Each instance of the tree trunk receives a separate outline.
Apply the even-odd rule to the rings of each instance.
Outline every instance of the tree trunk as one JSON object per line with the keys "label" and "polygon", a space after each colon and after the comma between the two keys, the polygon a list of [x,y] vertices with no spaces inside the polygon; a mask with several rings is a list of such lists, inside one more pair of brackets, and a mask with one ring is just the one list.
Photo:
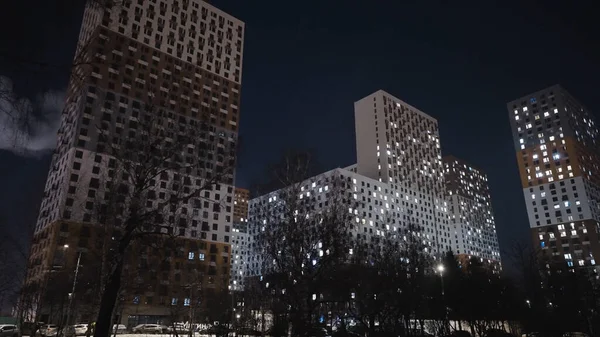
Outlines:
{"label": "tree trunk", "polygon": [[369,322],[368,333],[368,337],[374,337],[375,333],[375,320],[374,315],[369,315]]}
{"label": "tree trunk", "polygon": [[[264,310],[261,305],[260,309],[261,321],[261,337],[265,337],[265,330],[266,332],[265,325],[265,314]],[[275,322],[275,317],[273,314],[273,322]]]}
{"label": "tree trunk", "polygon": [[110,274],[103,293],[97,318],[94,333],[94,337],[105,337],[109,336],[112,314],[120,290],[122,270],[124,263],[124,258],[122,254],[116,258],[114,268]]}

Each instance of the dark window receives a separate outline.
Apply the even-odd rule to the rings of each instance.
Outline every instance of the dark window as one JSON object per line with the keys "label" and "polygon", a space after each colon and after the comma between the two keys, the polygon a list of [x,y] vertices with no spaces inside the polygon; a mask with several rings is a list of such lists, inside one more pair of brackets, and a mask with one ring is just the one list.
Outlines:
{"label": "dark window", "polygon": [[95,178],[91,178],[90,181],[89,186],[92,188],[97,188],[101,187],[99,185],[99,179]]}

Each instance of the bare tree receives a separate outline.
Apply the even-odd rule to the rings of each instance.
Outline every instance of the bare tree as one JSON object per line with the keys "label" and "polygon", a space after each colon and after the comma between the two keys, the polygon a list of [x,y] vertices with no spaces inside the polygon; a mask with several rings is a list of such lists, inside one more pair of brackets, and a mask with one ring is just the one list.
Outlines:
{"label": "bare tree", "polygon": [[356,249],[357,253],[351,263],[346,266],[347,275],[343,273],[340,277],[348,304],[346,312],[340,313],[355,320],[369,337],[381,333],[394,334],[404,336],[411,336],[416,327],[410,323],[423,318],[424,307],[427,300],[427,287],[428,279],[432,273],[432,258],[426,251],[427,245],[423,243],[417,226],[408,225],[406,229],[401,229],[384,238],[376,238],[370,242],[359,242]]}
{"label": "bare tree", "polygon": [[[107,60],[97,57],[93,57],[91,33],[88,28],[98,28],[91,25],[87,28],[85,19],[72,60],[50,60],[37,57],[45,53],[31,54],[24,54],[16,48],[0,48],[0,61],[14,69],[18,69],[20,75],[29,78],[61,78],[70,73],[69,85],[67,91],[72,92],[73,88],[80,88],[87,79],[87,75],[95,66],[113,64],[114,60]],[[56,115],[50,115],[40,107],[30,101],[29,97],[24,97],[14,94],[11,81],[0,73],[0,120],[4,122],[1,128],[11,131],[13,145],[17,149],[37,133],[39,124],[47,124],[49,128],[54,128]],[[69,19],[81,13],[72,10],[84,7],[87,12],[108,15],[120,9],[124,2],[119,0],[77,0],[66,6],[62,1],[56,1],[57,11],[65,13],[56,25],[61,25],[66,15]],[[75,102],[67,98],[62,110],[62,118]],[[49,92],[62,91],[64,87],[50,89]],[[55,129],[48,132],[56,132]],[[125,66],[120,63],[119,67]],[[61,100],[62,95],[58,95]]]}
{"label": "bare tree", "polygon": [[326,292],[322,285],[329,283],[339,269],[347,260],[350,254],[352,222],[347,209],[355,203],[351,197],[349,182],[334,170],[330,176],[323,178],[324,198],[317,202],[317,196],[304,192],[306,186],[317,182],[310,179],[312,161],[309,154],[300,152],[287,154],[271,171],[275,182],[282,186],[288,186],[273,194],[273,202],[260,205],[253,216],[258,222],[257,253],[262,259],[264,275],[263,285],[276,301],[283,305],[294,336],[307,336],[320,306],[325,300]]}
{"label": "bare tree", "polygon": [[[0,275],[0,309],[8,307],[12,307],[14,315],[21,320],[32,310],[31,301],[20,302],[20,294],[28,294],[28,299],[33,296],[33,289],[27,288],[23,286],[26,276],[26,269],[28,261],[28,244],[21,238],[16,238],[9,230],[5,230],[0,243],[0,269],[7,271]],[[0,217],[0,224],[3,224],[4,219]],[[31,233],[31,230],[26,231]]]}
{"label": "bare tree", "polygon": [[[198,208],[201,200],[207,198],[203,191],[211,191],[220,183],[231,184],[234,167],[235,147],[227,145],[235,143],[220,141],[225,135],[220,135],[209,126],[147,105],[139,110],[139,114],[128,123],[126,130],[119,130],[118,123],[103,122],[96,130],[99,151],[108,155],[101,171],[102,179],[90,178],[90,186],[95,188],[96,200],[101,201],[91,210],[85,210],[92,215],[92,221],[112,232],[110,245],[106,245],[103,269],[104,278],[94,336],[106,336],[109,332],[113,310],[118,297],[127,254],[132,244],[142,242],[148,237],[185,235],[193,209]],[[214,155],[214,160],[206,160],[209,155]]]}

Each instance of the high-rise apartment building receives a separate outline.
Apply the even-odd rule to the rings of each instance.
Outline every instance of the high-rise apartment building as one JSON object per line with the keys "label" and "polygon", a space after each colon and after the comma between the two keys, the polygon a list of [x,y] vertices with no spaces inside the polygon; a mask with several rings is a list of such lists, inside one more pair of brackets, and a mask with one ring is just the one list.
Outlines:
{"label": "high-rise apartment building", "polygon": [[[378,242],[380,237],[387,237],[412,226],[419,228],[416,232],[431,254],[438,256],[451,249],[452,240],[445,194],[444,173],[441,154],[437,121],[428,115],[383,91],[378,91],[355,103],[355,115],[357,154],[358,163],[346,168],[338,168],[318,175],[300,183],[301,195],[317,210],[327,207],[328,196],[334,181],[342,181],[341,199],[348,200],[348,211],[353,218],[352,237],[369,243]],[[273,213],[276,203],[281,202],[279,190],[250,200],[248,224],[251,244]],[[245,276],[259,276],[263,269],[261,257],[252,251]]]}
{"label": "high-rise apartment building", "polygon": [[403,199],[403,213],[399,221],[404,226],[409,224],[418,225],[429,238],[434,253],[441,253],[449,250],[451,241],[445,193],[444,176],[437,120],[384,91],[380,90],[354,103],[355,105],[355,117],[357,160],[356,173],[363,175],[387,184],[390,189],[401,194]]}
{"label": "high-rise apartment building", "polygon": [[593,114],[562,87],[556,85],[515,100],[507,104],[519,170],[534,246],[542,252],[549,261],[564,264],[570,267],[588,266],[595,265],[600,255],[600,243],[598,235],[600,228],[600,148],[599,129]]}
{"label": "high-rise apartment building", "polygon": [[235,188],[234,201],[234,205],[233,209],[234,213],[233,216],[234,226],[244,227],[247,222],[248,212],[248,202],[250,195],[249,190],[241,188]]}
{"label": "high-rise apartment building", "polygon": [[501,270],[499,247],[487,175],[479,169],[464,161],[453,156],[444,156],[443,160],[445,172],[445,180],[450,218],[450,222],[453,227],[451,234],[451,245],[453,253],[463,262],[468,262],[471,258],[475,257],[485,264],[490,266],[496,273]]}
{"label": "high-rise apartment building", "polygon": [[[72,74],[58,136],[58,143],[48,176],[32,245],[27,283],[48,290],[56,273],[73,273],[78,255],[88,266],[94,258],[94,251],[111,231],[98,225],[93,213],[104,190],[110,188],[114,158],[109,149],[125,139],[132,139],[145,134],[141,121],[160,126],[167,144],[175,143],[183,129],[195,130],[193,139],[181,151],[179,168],[165,170],[156,177],[155,199],[159,202],[167,199],[174,180],[183,182],[182,190],[188,190],[220,175],[219,183],[202,193],[201,198],[186,206],[187,225],[176,229],[173,234],[182,242],[175,255],[162,257],[160,270],[154,270],[152,250],[141,253],[139,262],[154,274],[135,282],[145,285],[124,299],[122,317],[138,317],[138,324],[148,320],[155,323],[170,313],[168,306],[174,303],[189,305],[190,299],[176,289],[181,283],[181,272],[183,264],[201,270],[202,289],[228,287],[234,192],[234,172],[227,173],[227,166],[232,167],[237,142],[243,51],[244,23],[228,14],[201,0],[125,0],[109,8],[101,7],[97,1],[90,1],[85,10]],[[42,300],[37,321],[52,322],[51,308]],[[185,165],[192,162],[200,165]]]}
{"label": "high-rise apartment building", "polygon": [[231,259],[230,289],[234,291],[242,290],[244,287],[244,271],[249,258],[249,236],[247,228],[248,226],[248,211],[249,191],[241,188],[236,188],[234,196],[234,206],[233,225]]}

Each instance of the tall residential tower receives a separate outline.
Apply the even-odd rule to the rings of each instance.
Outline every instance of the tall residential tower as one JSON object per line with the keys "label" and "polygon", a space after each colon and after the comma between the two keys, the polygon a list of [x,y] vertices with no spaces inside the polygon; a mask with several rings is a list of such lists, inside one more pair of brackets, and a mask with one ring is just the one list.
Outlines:
{"label": "tall residential tower", "polygon": [[230,288],[232,291],[236,291],[244,289],[244,271],[246,266],[249,261],[249,245],[248,222],[248,212],[249,190],[240,188],[236,188],[234,198],[233,232],[232,239],[231,264]]}
{"label": "tall residential tower", "polygon": [[549,260],[572,267],[595,265],[600,256],[600,242],[598,236],[600,229],[600,138],[598,126],[592,113],[560,86],[556,85],[507,103],[523,191],[525,199],[534,246],[542,251]]}
{"label": "tall residential tower", "polygon": [[[32,245],[27,283],[50,291],[56,275],[65,274],[67,279],[71,278],[79,255],[84,268],[91,265],[110,230],[98,224],[92,212],[101,206],[101,197],[110,187],[115,159],[109,150],[128,139],[143,138],[147,131],[141,124],[149,121],[163,131],[165,144],[178,139],[184,129],[194,129],[194,137],[180,152],[178,169],[167,169],[156,176],[156,193],[148,203],[160,203],[169,198],[173,181],[183,174],[181,190],[188,190],[224,172],[232,163],[222,158],[229,155],[235,160],[234,150],[237,142],[243,51],[244,23],[228,14],[201,0],[124,0],[110,8],[101,7],[99,1],[90,1],[85,9],[74,65],[58,137],[58,143],[48,176]],[[170,314],[172,304],[190,305],[190,298],[182,290],[181,270],[189,267],[200,269],[202,288],[226,288],[229,280],[229,262],[234,189],[234,172],[229,172],[211,190],[203,191],[201,198],[186,206],[187,224],[172,233],[182,242],[173,256],[162,256],[155,265],[153,257],[161,249],[141,252],[138,262],[150,273],[136,277],[134,293],[127,294],[121,313],[122,317],[138,317],[132,323],[155,323]],[[53,322],[51,303],[43,297],[37,321]],[[58,294],[61,301],[67,294]],[[185,163],[200,163],[193,166]]]}
{"label": "tall residential tower", "polygon": [[479,169],[464,161],[453,156],[445,156],[443,160],[445,169],[445,180],[448,199],[450,218],[450,223],[454,226],[452,234],[452,251],[463,263],[468,262],[470,258],[477,257],[485,264],[490,266],[494,271],[499,272],[501,268],[499,247],[487,176]]}
{"label": "tall residential tower", "polygon": [[450,249],[450,232],[445,194],[444,176],[437,120],[414,107],[383,91],[379,90],[355,103],[355,117],[357,160],[356,173],[387,184],[389,189],[402,195],[403,216],[399,219],[401,225],[418,225],[427,236],[434,253],[442,253]]}
{"label": "tall residential tower", "polygon": [[[415,228],[415,234],[426,247],[426,252],[439,257],[452,247],[452,227],[449,223],[448,210],[445,191],[444,176],[437,121],[430,116],[381,90],[355,102],[355,118],[357,153],[357,164],[344,168],[338,168],[310,178],[291,188],[298,188],[301,192],[300,198],[306,206],[317,213],[327,208],[332,189],[336,185],[352,219],[351,235],[354,239],[373,244],[380,242],[382,237],[391,237],[410,228]],[[278,190],[250,200],[248,226],[251,243],[275,215],[273,210],[282,210],[277,204],[283,202],[280,194],[284,190]],[[254,251],[244,273],[247,277],[261,275],[264,261]]]}

